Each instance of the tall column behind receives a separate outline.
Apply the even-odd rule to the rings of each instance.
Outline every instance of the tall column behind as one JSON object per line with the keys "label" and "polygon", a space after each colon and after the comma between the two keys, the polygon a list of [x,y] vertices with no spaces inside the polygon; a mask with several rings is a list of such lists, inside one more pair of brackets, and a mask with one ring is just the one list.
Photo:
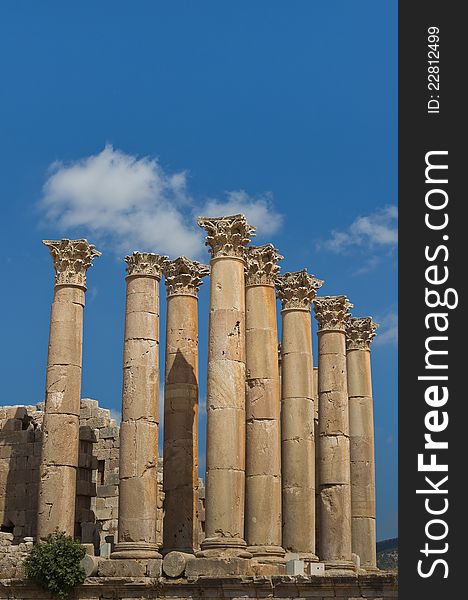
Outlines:
{"label": "tall column behind", "polygon": [[245,523],[246,541],[254,558],[272,561],[283,558],[285,553],[282,547],[281,512],[281,460],[280,437],[280,399],[275,289],[274,280],[280,267],[275,263],[282,258],[271,244],[261,246],[252,246],[247,249],[246,290],[246,486]]}
{"label": "tall column behind", "polygon": [[218,218],[200,217],[197,223],[207,231],[206,244],[210,246],[211,256],[210,305],[207,393],[206,505],[205,539],[202,544],[201,556],[225,555],[250,557],[244,538],[245,465],[245,288],[244,280],[245,247],[256,228],[249,225],[243,214]]}
{"label": "tall column behind", "polygon": [[314,302],[316,317],[319,325],[318,338],[319,432],[320,530],[320,557],[325,563],[326,568],[340,570],[353,570],[351,539],[351,504],[349,426],[345,329],[351,305],[345,296],[325,296],[316,298]]}
{"label": "tall column behind", "polygon": [[316,553],[320,558],[320,549],[319,545],[320,539],[320,512],[319,508],[320,502],[320,487],[318,479],[319,475],[320,460],[319,449],[319,422],[318,418],[319,410],[318,377],[318,367],[314,367],[313,372],[314,411],[314,428],[315,450],[315,495],[316,517],[315,531],[316,537]]}
{"label": "tall column behind", "polygon": [[159,557],[156,535],[157,481],[159,404],[159,284],[162,274],[162,270],[167,258],[156,254],[135,252],[125,258],[127,265],[127,286],[124,343],[122,405],[122,422],[120,430],[119,489],[119,508],[118,541],[112,558],[152,558]]}
{"label": "tall column behind", "polygon": [[57,241],[46,240],[42,242],[49,248],[54,264],[55,275],[54,299],[51,310],[43,434],[43,443],[40,473],[38,505],[37,539],[42,541],[57,530],[74,537],[76,482],[79,447],[79,425],[82,359],[83,310],[85,302],[86,273],[94,257],[101,255],[86,239],[74,240],[64,239]]}
{"label": "tall column behind", "polygon": [[365,318],[350,318],[346,329],[348,386],[350,429],[351,483],[352,541],[352,552],[360,556],[361,567],[368,570],[376,570],[376,526],[374,439],[373,404],[371,376],[370,346],[378,326],[369,316]]}
{"label": "tall column behind", "polygon": [[165,554],[175,550],[192,554],[198,546],[198,414],[198,289],[202,282],[203,277],[209,274],[209,268],[201,263],[181,257],[167,263],[164,268],[165,281],[167,293],[166,346],[164,401],[164,420],[163,483],[165,493],[163,535],[163,549]]}
{"label": "tall column behind", "polygon": [[312,338],[310,309],[317,290],[323,283],[305,270],[279,275],[276,279],[277,294],[282,304],[282,338],[281,343],[282,361],[282,396],[281,419],[283,528],[283,546],[287,552],[299,553],[301,558],[311,561],[317,561],[315,546],[315,454]]}

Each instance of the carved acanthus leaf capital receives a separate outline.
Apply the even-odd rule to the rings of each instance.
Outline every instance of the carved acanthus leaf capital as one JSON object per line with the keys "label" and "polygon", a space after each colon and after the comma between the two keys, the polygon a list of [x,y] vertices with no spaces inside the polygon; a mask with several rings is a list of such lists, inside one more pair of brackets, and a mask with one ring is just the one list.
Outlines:
{"label": "carved acanthus leaf capital", "polygon": [[319,331],[330,330],[338,330],[344,332],[350,315],[349,311],[353,306],[346,296],[324,296],[315,298],[314,302],[315,312],[315,316],[319,326]]}
{"label": "carved acanthus leaf capital", "polygon": [[125,257],[125,260],[127,264],[126,271],[128,277],[133,276],[142,276],[153,277],[160,281],[164,267],[168,260],[167,256],[144,252],[133,252],[133,254]]}
{"label": "carved acanthus leaf capital", "polygon": [[371,317],[350,317],[346,327],[346,345],[348,350],[370,350],[371,343],[376,335],[376,331],[379,325],[373,321]]}
{"label": "carved acanthus leaf capital", "polygon": [[280,269],[279,265],[276,265],[278,261],[284,258],[279,253],[272,244],[268,244],[260,246],[251,246],[246,249],[246,285],[263,285],[274,286],[275,279]]}
{"label": "carved acanthus leaf capital", "polygon": [[210,274],[210,269],[208,266],[196,261],[194,261],[182,256],[172,261],[168,261],[165,265],[163,271],[165,278],[165,283],[168,296],[177,295],[189,295],[197,297],[199,288],[202,283],[202,278]]}
{"label": "carved acanthus leaf capital", "polygon": [[323,285],[324,281],[316,278],[313,274],[308,274],[306,269],[296,272],[290,272],[277,276],[275,280],[275,284],[277,295],[281,302],[283,310],[288,309],[303,309],[310,310],[310,306],[316,295],[317,290]]}
{"label": "carved acanthus leaf capital", "polygon": [[65,239],[60,240],[43,240],[44,245],[48,247],[54,263],[55,273],[55,285],[71,285],[86,288],[86,275],[87,269],[91,266],[93,258],[101,256],[100,252],[96,250],[94,245],[90,244],[86,239],[73,240]]}
{"label": "carved acanthus leaf capital", "polygon": [[250,236],[255,235],[256,228],[248,224],[246,218],[242,213],[236,215],[212,218],[213,217],[199,217],[197,220],[198,225],[206,230],[207,234],[205,245],[210,246],[210,252],[213,258],[222,257],[233,257],[244,258],[245,252],[245,247],[250,241]]}

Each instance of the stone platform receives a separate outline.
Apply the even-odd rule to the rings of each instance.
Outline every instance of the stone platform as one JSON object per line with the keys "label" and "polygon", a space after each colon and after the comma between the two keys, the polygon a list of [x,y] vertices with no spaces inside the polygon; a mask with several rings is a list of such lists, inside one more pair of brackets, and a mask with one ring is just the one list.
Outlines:
{"label": "stone platform", "polygon": [[[330,600],[335,597],[344,600],[356,600],[361,599],[384,600],[398,598],[396,575],[389,573],[360,575],[345,577],[328,576],[312,577],[298,576],[256,577],[236,576],[220,578],[216,577],[201,577],[190,579],[175,579],[140,577],[91,577],[70,596],[70,600],[155,600],[160,599],[175,600],[188,599],[199,600],[208,598],[221,599],[280,598],[284,600],[304,598],[312,598],[316,600]],[[0,580],[0,600],[49,600],[50,596],[28,582],[23,580]]]}

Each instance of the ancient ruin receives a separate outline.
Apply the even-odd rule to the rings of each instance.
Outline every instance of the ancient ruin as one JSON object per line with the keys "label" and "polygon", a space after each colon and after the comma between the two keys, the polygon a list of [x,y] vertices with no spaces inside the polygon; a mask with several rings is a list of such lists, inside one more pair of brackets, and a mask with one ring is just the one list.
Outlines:
{"label": "ancient ruin", "polygon": [[[199,218],[211,256],[209,267],[186,257],[173,258],[140,251],[127,256],[126,296],[121,424],[117,424],[94,400],[80,399],[82,332],[87,270],[99,252],[85,240],[46,241],[55,265],[54,301],[51,314],[45,402],[34,406],[0,406],[0,598],[47,598],[24,579],[21,563],[31,548],[57,529],[81,540],[88,552],[83,564],[89,577],[74,597],[94,599],[235,597],[396,598],[396,576],[376,569],[374,429],[370,360],[370,346],[377,327],[370,317],[352,317],[347,296],[317,296],[323,281],[303,270],[281,274],[279,263],[283,257],[270,243],[259,247],[249,243],[256,230],[240,215]],[[198,478],[198,405],[198,289],[206,276],[210,286],[207,380],[206,482]],[[163,458],[158,458],[159,394],[159,332],[162,320],[166,327]],[[318,322],[318,367],[313,367],[311,307]],[[159,294],[163,277],[167,295],[166,314],[160,317]],[[281,301],[281,345],[278,339],[276,297]]]}

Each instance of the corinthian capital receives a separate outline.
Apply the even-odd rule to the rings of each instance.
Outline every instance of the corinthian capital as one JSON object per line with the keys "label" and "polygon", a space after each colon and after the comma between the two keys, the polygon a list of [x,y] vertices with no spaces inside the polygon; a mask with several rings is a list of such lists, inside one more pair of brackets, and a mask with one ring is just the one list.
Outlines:
{"label": "corinthian capital", "polygon": [[86,239],[73,240],[64,239],[60,240],[43,240],[43,243],[48,247],[54,263],[55,273],[55,285],[71,285],[86,288],[86,275],[87,269],[91,266],[93,257],[101,256],[100,252],[96,250],[94,245],[88,243]]}
{"label": "corinthian capital", "polygon": [[255,235],[256,228],[247,223],[246,218],[242,213],[237,215],[220,217],[215,218],[209,217],[199,217],[197,220],[198,225],[206,230],[207,234],[205,245],[210,246],[210,252],[213,258],[220,257],[233,257],[244,258],[245,247],[250,241],[250,236]]}
{"label": "corinthian capital", "polygon": [[199,288],[202,283],[202,278],[208,275],[210,271],[209,267],[201,263],[194,261],[182,256],[172,261],[168,261],[165,265],[163,269],[168,296],[175,295],[189,295],[197,297]]}
{"label": "corinthian capital", "polygon": [[376,331],[379,325],[373,321],[371,317],[365,317],[361,318],[355,317],[350,317],[346,327],[346,345],[348,350],[370,350],[370,345],[376,335]]}
{"label": "corinthian capital", "polygon": [[316,278],[313,274],[308,274],[306,269],[296,272],[290,272],[276,276],[275,283],[277,296],[280,300],[282,305],[282,309],[299,309],[310,310],[310,306],[316,295],[316,291],[323,285],[324,281]]}
{"label": "corinthian capital", "polygon": [[251,246],[246,249],[246,285],[263,285],[274,286],[275,279],[280,268],[276,263],[283,258],[271,243],[261,246]]}
{"label": "corinthian capital", "polygon": [[330,330],[334,330],[345,331],[348,319],[349,319],[349,309],[353,307],[346,296],[325,296],[315,298],[314,302],[315,312],[315,316],[319,326],[319,331]]}
{"label": "corinthian capital", "polygon": [[165,265],[168,260],[167,256],[144,252],[133,252],[133,254],[125,257],[127,265],[126,269],[128,276],[142,276],[153,277],[160,281],[162,275],[162,271]]}

